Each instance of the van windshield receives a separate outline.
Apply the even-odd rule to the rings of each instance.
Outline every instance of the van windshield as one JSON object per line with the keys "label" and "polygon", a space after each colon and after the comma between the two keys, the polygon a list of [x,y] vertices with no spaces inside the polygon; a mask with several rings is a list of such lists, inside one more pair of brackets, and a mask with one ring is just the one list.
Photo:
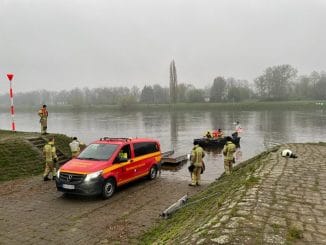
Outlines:
{"label": "van windshield", "polygon": [[117,145],[111,144],[91,144],[85,149],[84,149],[78,157],[77,159],[90,160],[99,160],[97,161],[103,160],[107,160],[110,158],[117,148]]}

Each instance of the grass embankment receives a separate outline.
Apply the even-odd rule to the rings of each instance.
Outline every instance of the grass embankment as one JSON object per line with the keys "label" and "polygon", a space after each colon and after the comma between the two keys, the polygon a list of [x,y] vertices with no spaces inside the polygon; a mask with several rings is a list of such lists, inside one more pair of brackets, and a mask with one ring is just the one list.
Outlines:
{"label": "grass embankment", "polygon": [[[35,137],[39,137],[41,135],[39,133],[27,132],[15,132],[4,130],[0,130],[0,181],[5,181],[23,177],[27,177],[40,174],[44,169],[44,159],[41,152],[35,147],[30,143],[28,142],[27,138]],[[50,134],[46,137],[55,136],[55,144],[58,149],[67,156],[70,156],[69,144],[72,139],[62,134]]]}
{"label": "grass embankment", "polygon": [[247,102],[231,103],[179,103],[172,105],[146,105],[136,104],[137,108],[150,109],[160,109],[187,110],[237,110],[271,110],[275,109],[280,110],[294,110],[311,109],[326,108],[326,104],[324,101],[323,105],[315,104],[321,101],[287,101],[273,102],[251,101],[245,101]]}
{"label": "grass embankment", "polygon": [[[139,238],[141,244],[178,244],[182,239],[191,235],[194,231],[194,224],[205,224],[215,216],[224,202],[231,199],[240,188],[250,188],[258,182],[259,178],[252,175],[255,170],[261,166],[263,159],[267,156],[270,151],[275,151],[279,148],[277,146],[269,151],[263,153],[240,164],[234,169],[235,171],[230,176],[222,175],[218,180],[211,184],[203,191],[197,194],[189,200],[185,206],[177,212],[169,219],[163,220],[156,226]],[[236,207],[231,210],[230,216],[236,215]],[[208,233],[206,237],[210,237]]]}

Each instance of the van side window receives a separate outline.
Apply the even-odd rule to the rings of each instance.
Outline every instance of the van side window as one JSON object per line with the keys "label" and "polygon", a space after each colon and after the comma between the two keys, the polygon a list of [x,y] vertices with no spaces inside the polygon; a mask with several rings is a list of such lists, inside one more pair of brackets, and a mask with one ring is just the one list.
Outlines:
{"label": "van side window", "polygon": [[145,155],[151,153],[153,153],[159,151],[159,148],[156,142],[142,142],[140,143],[135,143],[134,146],[134,151],[135,157]]}
{"label": "van side window", "polygon": [[131,151],[129,143],[128,145],[125,145],[121,150],[122,152],[127,154],[127,158],[130,159],[131,157]]}
{"label": "van side window", "polygon": [[121,162],[120,158],[124,158],[125,160],[125,158],[130,159],[131,157],[131,149],[129,144],[127,145],[126,145],[122,147],[114,161],[114,163],[118,163]]}

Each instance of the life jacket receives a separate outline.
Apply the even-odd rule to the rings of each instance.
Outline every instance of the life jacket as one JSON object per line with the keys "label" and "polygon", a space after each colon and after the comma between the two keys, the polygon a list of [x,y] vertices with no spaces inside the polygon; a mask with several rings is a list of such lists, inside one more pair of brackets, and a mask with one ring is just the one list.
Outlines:
{"label": "life jacket", "polygon": [[219,132],[216,130],[215,129],[212,133],[213,137],[216,138],[219,136]]}
{"label": "life jacket", "polygon": [[41,108],[38,113],[41,118],[46,117],[44,118],[48,117],[48,110],[47,112],[46,108]]}

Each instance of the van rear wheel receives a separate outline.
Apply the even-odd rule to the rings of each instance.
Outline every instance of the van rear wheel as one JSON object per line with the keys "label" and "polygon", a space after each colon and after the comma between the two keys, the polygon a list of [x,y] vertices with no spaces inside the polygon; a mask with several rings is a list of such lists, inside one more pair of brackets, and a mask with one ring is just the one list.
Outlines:
{"label": "van rear wheel", "polygon": [[158,172],[157,167],[155,164],[154,166],[152,166],[149,172],[148,178],[151,180],[155,179],[157,176],[157,170]]}
{"label": "van rear wheel", "polygon": [[116,184],[114,180],[115,179],[109,178],[104,184],[102,190],[102,195],[103,199],[107,199],[113,196],[114,193],[116,189]]}

